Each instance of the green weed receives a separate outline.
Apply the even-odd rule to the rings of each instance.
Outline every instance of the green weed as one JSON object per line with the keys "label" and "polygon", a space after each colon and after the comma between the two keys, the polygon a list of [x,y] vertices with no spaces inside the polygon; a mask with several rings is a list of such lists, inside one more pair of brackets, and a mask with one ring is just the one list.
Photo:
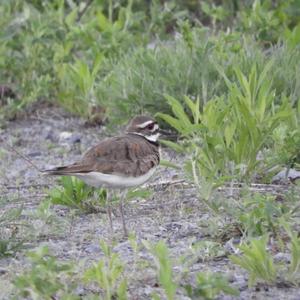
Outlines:
{"label": "green weed", "polygon": [[297,7],[297,4],[293,1],[277,1],[277,3],[273,3],[272,1],[266,1],[256,0],[252,2],[252,6],[245,10],[241,10],[239,13],[239,28],[238,29],[244,32],[252,33],[259,40],[267,44],[276,42],[284,34],[284,30],[294,21],[291,12],[295,4]]}
{"label": "green weed", "polygon": [[[231,78],[232,66],[239,65],[245,73],[253,63],[264,65],[267,57],[259,41],[275,43],[282,40],[286,42],[289,49],[284,49],[284,61],[279,72],[272,72],[280,80],[276,80],[276,86],[278,90],[294,84],[298,79],[295,73],[299,59],[296,49],[298,42],[297,35],[299,16],[292,12],[298,8],[294,0],[283,3],[279,1],[254,1],[253,6],[247,1],[204,2],[198,3],[194,1],[176,1],[144,3],[140,1],[104,1],[97,5],[91,2],[86,11],[81,4],[60,0],[52,2],[14,0],[4,2],[1,8],[1,28],[0,67],[4,70],[0,77],[0,82],[11,85],[17,93],[17,98],[10,102],[8,107],[1,108],[2,114],[21,111],[33,101],[58,99],[67,109],[84,116],[88,116],[90,106],[97,102],[110,108],[114,118],[119,117],[119,112],[125,113],[124,119],[138,111],[169,112],[167,105],[163,100],[163,94],[169,94],[180,99],[183,95],[200,96],[204,104],[215,95],[223,94],[225,87],[213,66],[213,62],[217,62],[226,68],[226,75]],[[183,36],[175,41],[164,42],[175,30]],[[209,35],[209,28],[203,29],[201,22],[213,28],[214,32]],[[155,51],[146,47],[149,42],[153,43]],[[275,47],[270,52],[276,56],[277,51]],[[223,31],[228,27],[232,28],[230,33]],[[249,39],[254,34],[258,41]],[[97,65],[101,56],[101,68]],[[295,51],[292,56],[288,51]]]}
{"label": "green weed", "polygon": [[280,222],[284,220],[292,222],[293,210],[287,204],[276,201],[276,197],[267,195],[255,194],[249,200],[245,200],[240,208],[240,213],[237,213],[236,215],[241,223],[241,227],[242,227],[245,235],[250,237],[257,236],[261,236],[271,232],[275,237],[280,231]]}
{"label": "green weed", "polygon": [[292,230],[290,223],[283,220],[277,221],[284,229],[288,236],[289,240],[283,244],[282,240],[278,239],[278,245],[281,245],[282,251],[287,250],[287,254],[290,254],[291,258],[289,264],[283,264],[279,262],[275,263],[270,253],[266,250],[267,248],[268,236],[264,235],[261,239],[254,239],[249,242],[242,245],[238,248],[242,251],[242,255],[231,255],[230,257],[231,261],[249,272],[249,286],[253,286],[257,281],[261,280],[268,283],[273,284],[277,281],[283,281],[295,285],[299,284],[300,276],[300,240],[297,233]]}
{"label": "green weed", "polygon": [[95,93],[94,93],[96,77],[98,73],[101,66],[101,62],[103,58],[102,55],[98,55],[91,70],[87,63],[81,60],[76,60],[74,64],[65,64],[59,67],[58,75],[60,80],[61,86],[61,91],[59,94],[60,103],[66,107],[79,115],[84,115],[87,117],[90,110],[86,107],[96,103]]}
{"label": "green weed", "polygon": [[284,269],[284,277],[289,281],[297,285],[300,281],[300,239],[298,235],[299,234],[292,230],[291,225],[287,222],[281,222],[281,223],[284,228],[290,239],[288,246],[289,253],[291,254],[290,264],[289,264],[287,272]]}
{"label": "green weed", "polygon": [[[217,203],[209,201],[214,190],[227,181],[245,181],[249,183],[266,169],[271,169],[279,164],[278,155],[272,154],[278,158],[267,166],[265,159],[257,159],[259,155],[264,157],[264,154],[269,153],[266,149],[276,149],[275,142],[272,138],[275,130],[284,125],[291,125],[291,120],[297,118],[296,110],[291,105],[288,97],[281,97],[281,102],[277,104],[276,94],[272,87],[272,83],[266,79],[274,62],[270,61],[259,74],[256,65],[252,67],[249,75],[245,76],[237,66],[234,70],[236,81],[230,81],[222,69],[218,68],[224,79],[228,88],[228,94],[209,100],[201,110],[199,97],[193,100],[185,95],[184,100],[184,105],[176,99],[168,95],[164,96],[171,107],[174,116],[162,113],[156,114],[175,129],[182,136],[187,138],[182,147],[170,142],[166,143],[176,150],[190,154],[185,163],[187,175],[193,180],[201,196],[203,202],[215,212],[219,210]],[[289,159],[293,159],[295,154],[292,150]],[[293,122],[293,127],[297,131],[297,122]]]}
{"label": "green weed", "polygon": [[[165,243],[161,241],[154,245],[150,245],[149,243],[144,240],[143,243],[146,248],[150,251],[154,258],[157,270],[157,274],[159,282],[163,289],[168,300],[173,300],[175,296],[177,288],[178,288],[176,284],[173,279],[172,263],[169,257],[169,252],[167,247]],[[159,299],[158,295],[154,295],[154,299]]]}
{"label": "green weed", "polygon": [[236,264],[243,268],[249,272],[249,286],[253,286],[257,281],[259,279],[264,281],[268,283],[274,283],[276,279],[277,275],[277,268],[274,264],[272,256],[266,249],[267,247],[268,238],[269,237],[265,236],[259,239],[254,239],[250,241],[249,245],[245,244],[239,247],[243,254],[240,256],[234,255],[230,256],[231,261]]}
{"label": "green weed", "polygon": [[82,181],[74,177],[65,176],[60,178],[61,187],[50,190],[49,194],[49,198],[53,204],[57,204],[79,209],[83,211],[92,211],[97,210],[97,206],[101,206],[105,203],[106,195],[106,190],[101,189],[97,192],[94,188],[87,185]]}
{"label": "green weed", "polygon": [[[200,112],[199,104],[199,100],[193,101],[187,97],[184,98],[185,102],[193,116],[191,121],[184,108],[178,100],[167,96],[167,100],[176,118],[160,113],[158,115],[174,128],[182,135],[191,139],[191,144],[192,154],[197,161],[196,166],[202,176],[207,177],[209,176],[214,177],[219,173],[226,177],[248,178],[252,177],[258,169],[260,162],[257,158],[258,154],[270,143],[270,139],[275,129],[283,122],[288,123],[290,118],[293,118],[294,113],[287,99],[283,99],[282,104],[277,107],[275,105],[275,95],[272,90],[271,83],[265,79],[272,65],[270,61],[259,76],[257,69],[254,65],[248,78],[238,69],[235,70],[238,84],[229,80],[222,70],[220,71],[223,75],[229,90],[226,101],[222,96],[211,100],[203,107],[203,113]],[[197,146],[198,141],[199,149]]]}
{"label": "green weed", "polygon": [[193,244],[192,248],[193,256],[195,256],[199,261],[199,258],[202,262],[207,261],[208,261],[217,257],[221,257],[221,256],[225,255],[225,251],[219,243],[207,240],[204,240]]}
{"label": "green weed", "polygon": [[76,274],[73,265],[69,263],[62,263],[56,260],[54,256],[50,255],[47,247],[43,247],[34,252],[29,252],[28,255],[32,268],[17,276],[14,282],[14,285],[18,292],[19,299],[29,298],[34,299],[41,299],[50,300],[55,298],[64,299],[80,299],[80,297],[76,296],[73,292],[77,285],[76,282]]}
{"label": "green weed", "polygon": [[[162,112],[169,112],[170,110],[164,98],[163,94],[169,94],[175,97],[181,97],[186,94],[197,95],[203,95],[203,101],[207,100],[215,93],[219,91],[221,78],[217,76],[217,71],[210,62],[209,57],[212,45],[208,42],[206,30],[199,29],[192,33],[192,40],[189,44],[183,38],[166,45],[161,41],[158,41],[154,49],[147,49],[140,47],[124,55],[120,61],[112,66],[112,70],[100,84],[97,89],[97,95],[99,99],[104,99],[104,103],[111,112],[111,118],[117,122],[123,121],[133,114],[147,112],[154,114],[159,111]],[[195,50],[190,50],[190,43],[192,43]],[[121,114],[122,120],[119,119]]]}
{"label": "green weed", "polygon": [[239,291],[230,286],[228,280],[223,275],[216,273],[206,272],[202,272],[197,274],[196,279],[196,287],[193,287],[190,285],[185,286],[188,296],[192,299],[215,299],[222,294],[237,296],[239,295]]}
{"label": "green weed", "polygon": [[103,299],[110,300],[115,298],[123,300],[127,299],[127,283],[126,279],[121,278],[124,271],[124,266],[117,254],[112,252],[112,250],[110,246],[104,242],[100,242],[101,248],[104,254],[104,258],[99,261],[98,263],[94,263],[92,267],[87,270],[84,275],[84,280],[87,282],[92,282],[96,283],[99,287],[103,291],[104,297]]}
{"label": "green weed", "polygon": [[65,218],[63,218],[56,214],[53,208],[53,204],[51,198],[47,198],[42,201],[35,210],[31,211],[28,215],[29,219],[27,221],[27,225],[32,229],[28,232],[29,236],[28,240],[29,239],[37,240],[45,238],[49,235],[59,237],[64,235],[66,228],[69,224],[69,221]]}
{"label": "green weed", "polygon": [[11,256],[14,255],[21,249],[24,242],[18,235],[19,227],[23,226],[22,222],[20,221],[20,217],[22,213],[23,209],[22,207],[18,208],[14,208],[7,210],[4,209],[0,216],[0,258],[7,256]]}

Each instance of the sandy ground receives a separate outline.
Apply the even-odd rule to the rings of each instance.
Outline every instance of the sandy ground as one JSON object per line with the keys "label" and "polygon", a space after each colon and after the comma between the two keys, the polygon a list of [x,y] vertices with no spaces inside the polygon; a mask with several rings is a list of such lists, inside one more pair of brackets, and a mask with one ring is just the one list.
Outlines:
{"label": "sandy ground", "polygon": [[[8,123],[0,132],[0,136],[3,141],[0,151],[0,196],[2,201],[1,212],[13,207],[23,207],[22,222],[29,226],[20,226],[19,236],[26,235],[26,242],[15,256],[0,259],[0,299],[10,299],[13,293],[12,278],[26,268],[28,262],[25,258],[26,251],[46,244],[58,259],[75,261],[80,271],[103,255],[99,245],[99,240],[112,241],[106,214],[102,212],[98,213],[83,213],[60,206],[55,206],[50,209],[47,216],[41,216],[36,212],[39,205],[44,199],[48,189],[56,185],[56,179],[42,176],[14,153],[7,148],[7,144],[13,145],[17,150],[28,156],[42,169],[52,166],[73,162],[81,156],[83,152],[98,141],[112,133],[103,127],[86,128],[82,120],[70,116],[56,108],[46,108],[28,117]],[[135,199],[126,204],[125,213],[129,230],[135,234],[138,242],[145,240],[153,243],[163,239],[167,244],[174,263],[174,273],[178,274],[184,270],[179,258],[191,256],[191,245],[203,240],[210,240],[210,234],[214,229],[205,227],[211,217],[196,196],[196,191],[192,188],[184,188],[180,185],[171,185],[166,187],[159,186],[151,190],[152,194],[147,200]],[[203,255],[194,261],[181,283],[193,282],[197,271],[207,271],[220,272],[227,276],[233,286],[240,290],[240,296],[235,298],[230,296],[220,296],[219,299],[300,299],[300,290],[294,288],[261,286],[256,288],[248,288],[246,273],[235,266],[230,262],[224,249],[218,256],[203,260]],[[137,258],[130,246],[130,242],[122,237],[122,226],[118,210],[114,208],[114,251],[118,253],[124,262],[129,285],[129,299],[151,299],[152,292],[160,292],[153,266],[153,259],[147,250],[141,246]],[[161,167],[151,181],[153,183],[182,178],[182,174],[178,174],[173,170]],[[163,150],[163,158],[179,162],[181,160],[172,153]],[[179,289],[177,299],[190,299],[183,294],[183,289]],[[77,292],[83,296],[89,292],[80,287]],[[67,134],[62,134],[64,131],[72,134],[66,139]],[[1,228],[2,235],[7,228]]]}

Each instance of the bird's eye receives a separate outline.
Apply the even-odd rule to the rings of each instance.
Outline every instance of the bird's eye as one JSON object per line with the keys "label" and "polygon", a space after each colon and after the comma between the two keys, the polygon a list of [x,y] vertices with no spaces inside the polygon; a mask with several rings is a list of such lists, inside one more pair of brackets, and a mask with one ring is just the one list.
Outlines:
{"label": "bird's eye", "polygon": [[148,125],[147,128],[148,130],[152,130],[154,127],[154,123],[152,123]]}

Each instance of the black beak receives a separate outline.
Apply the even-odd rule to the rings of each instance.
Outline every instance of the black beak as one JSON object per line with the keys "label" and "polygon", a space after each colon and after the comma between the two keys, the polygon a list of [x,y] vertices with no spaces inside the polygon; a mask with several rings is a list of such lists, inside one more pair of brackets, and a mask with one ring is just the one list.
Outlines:
{"label": "black beak", "polygon": [[174,135],[175,137],[174,132],[162,129],[159,129],[159,133],[163,136],[168,137],[174,137]]}

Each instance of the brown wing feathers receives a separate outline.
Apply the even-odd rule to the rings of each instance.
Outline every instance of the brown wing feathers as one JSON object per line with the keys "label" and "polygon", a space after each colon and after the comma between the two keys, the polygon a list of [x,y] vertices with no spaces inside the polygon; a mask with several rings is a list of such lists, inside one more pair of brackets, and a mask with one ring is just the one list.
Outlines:
{"label": "brown wing feathers", "polygon": [[59,167],[52,169],[43,171],[49,175],[70,175],[76,173],[87,173],[92,171],[92,170],[91,166],[86,165],[74,164],[72,165]]}
{"label": "brown wing feathers", "polygon": [[51,175],[70,175],[73,173],[86,173],[94,171],[109,174],[133,175],[134,177],[142,175],[146,173],[154,166],[159,164],[159,154],[157,145],[153,145],[143,137],[136,135],[125,135],[125,136],[106,139],[88,151],[79,162],[69,166],[60,167],[50,170],[45,171]]}

